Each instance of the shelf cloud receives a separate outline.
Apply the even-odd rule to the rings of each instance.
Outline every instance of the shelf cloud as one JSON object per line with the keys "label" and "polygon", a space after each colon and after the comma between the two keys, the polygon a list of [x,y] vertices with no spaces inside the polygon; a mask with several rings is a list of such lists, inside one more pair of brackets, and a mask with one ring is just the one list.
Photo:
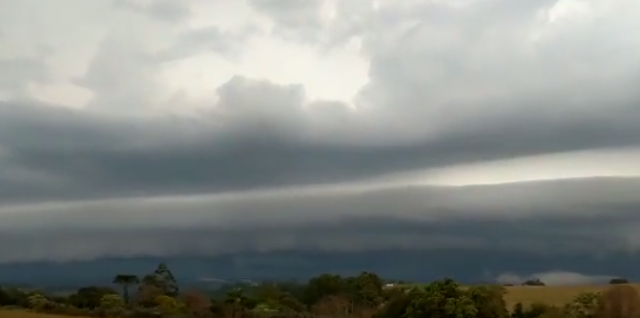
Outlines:
{"label": "shelf cloud", "polygon": [[211,255],[249,251],[336,251],[472,249],[534,253],[587,254],[636,253],[640,246],[640,92],[640,39],[628,35],[639,27],[640,2],[630,0],[458,1],[256,1],[210,2],[166,0],[151,3],[129,0],[0,1],[0,158],[0,262],[92,260],[107,257]]}

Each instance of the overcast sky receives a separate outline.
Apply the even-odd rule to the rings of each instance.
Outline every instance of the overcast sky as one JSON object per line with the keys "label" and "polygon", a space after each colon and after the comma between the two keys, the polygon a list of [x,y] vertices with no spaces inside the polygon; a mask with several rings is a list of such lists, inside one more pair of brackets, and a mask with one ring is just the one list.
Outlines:
{"label": "overcast sky", "polygon": [[640,29],[640,3],[636,0],[232,0],[207,1],[185,0],[0,0],[0,262],[92,259],[108,256],[213,254],[251,250],[344,250],[468,248],[604,255],[617,252],[640,252],[640,88],[640,38],[631,31]]}

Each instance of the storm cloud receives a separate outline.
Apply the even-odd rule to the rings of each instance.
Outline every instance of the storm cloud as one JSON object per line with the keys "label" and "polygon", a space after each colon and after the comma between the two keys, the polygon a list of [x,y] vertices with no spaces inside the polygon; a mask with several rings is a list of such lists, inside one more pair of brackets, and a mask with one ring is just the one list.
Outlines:
{"label": "storm cloud", "polygon": [[[54,5],[38,0],[0,2],[0,262],[55,260],[60,261],[139,256],[214,255],[243,252],[413,250],[472,249],[522,253],[606,255],[616,253],[637,253],[640,243],[640,91],[640,40],[628,32],[639,28],[637,1],[560,0],[538,1],[402,1],[266,1],[228,2],[162,1],[152,6],[139,1],[62,1]],[[27,14],[37,14],[43,26],[27,25]],[[78,27],[76,41],[68,38],[69,24]],[[560,274],[580,268],[548,268]]]}

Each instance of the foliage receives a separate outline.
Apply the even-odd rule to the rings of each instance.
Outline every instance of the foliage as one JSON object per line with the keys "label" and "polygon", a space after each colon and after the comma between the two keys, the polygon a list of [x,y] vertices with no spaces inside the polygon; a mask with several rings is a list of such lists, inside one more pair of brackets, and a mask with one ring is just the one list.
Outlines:
{"label": "foliage", "polygon": [[524,284],[521,285],[530,286],[545,286],[545,284],[538,278],[531,278],[533,279],[529,279],[522,283]]}
{"label": "foliage", "polygon": [[210,299],[205,295],[201,293],[194,291],[190,291],[184,295],[183,301],[184,301],[185,308],[190,315],[198,318],[207,317],[211,315],[211,310],[212,303]]}
{"label": "foliage", "polygon": [[179,303],[177,299],[167,295],[161,295],[155,298],[156,307],[161,313],[167,315],[171,314],[175,314],[187,310],[183,304]]}
{"label": "foliage", "polygon": [[103,296],[100,300],[100,304],[99,308],[103,314],[103,315],[108,316],[118,316],[123,310],[125,305],[125,301],[120,295],[114,294],[108,294]]}
{"label": "foliage", "polygon": [[48,305],[49,301],[45,296],[37,293],[30,295],[27,299],[27,301],[29,308],[39,311],[42,310]]}
{"label": "foliage", "polygon": [[506,292],[505,288],[501,286],[478,286],[469,288],[467,292],[474,303],[477,310],[476,318],[505,318],[509,316],[508,310],[506,308],[506,304],[504,300],[504,296]]}
{"label": "foliage", "polygon": [[112,282],[115,284],[121,285],[122,287],[123,293],[122,293],[125,303],[127,304],[130,302],[129,289],[130,286],[139,284],[140,282],[139,278],[135,275],[129,274],[119,274],[114,277],[114,278]]}
{"label": "foliage", "polygon": [[179,289],[176,280],[166,264],[164,263],[160,263],[150,278],[150,282],[154,284],[162,290],[165,295],[172,297],[176,297],[179,293]]}
{"label": "foliage", "polygon": [[609,281],[609,284],[615,285],[616,284],[627,284],[630,282],[627,279],[623,278],[614,278]]}
{"label": "foliage", "polygon": [[579,295],[570,303],[566,304],[564,309],[565,317],[570,318],[592,318],[596,317],[598,308],[602,300],[602,294],[598,292],[586,292]]}
{"label": "foliage", "polygon": [[69,296],[68,300],[69,304],[79,308],[99,308],[101,300],[103,296],[113,294],[117,294],[117,292],[111,288],[107,287],[89,286],[78,289],[76,293]]}
{"label": "foliage", "polygon": [[[178,284],[166,264],[159,264],[155,270],[140,280],[136,275],[120,274],[115,276],[111,282],[122,287],[121,294],[109,287],[93,286],[82,287],[69,296],[55,296],[33,291],[0,288],[0,305],[4,307],[19,306],[43,313],[73,316],[111,318],[295,318],[299,317],[312,318],[558,318],[640,318],[640,296],[635,288],[627,284],[613,284],[605,292],[589,291],[577,295],[569,301],[566,297],[561,304],[535,303],[533,298],[527,298],[527,304],[518,303],[509,311],[505,299],[508,290],[532,291],[545,292],[554,287],[534,288],[526,286],[507,287],[490,285],[463,287],[451,279],[439,280],[423,285],[385,287],[381,278],[373,272],[362,272],[357,275],[347,277],[328,273],[311,278],[308,282],[264,283],[251,286],[244,284],[225,286],[217,297],[192,290],[180,295]],[[129,287],[139,284],[135,297],[129,298]],[[540,280],[532,279],[529,285],[542,286]]]}

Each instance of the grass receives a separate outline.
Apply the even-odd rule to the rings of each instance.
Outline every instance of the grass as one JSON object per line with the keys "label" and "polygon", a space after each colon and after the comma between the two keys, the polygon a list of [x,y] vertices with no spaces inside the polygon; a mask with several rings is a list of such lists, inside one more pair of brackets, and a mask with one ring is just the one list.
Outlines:
{"label": "grass", "polygon": [[[566,286],[512,286],[506,287],[506,293],[504,297],[508,309],[511,309],[516,303],[521,303],[526,307],[534,303],[542,303],[555,306],[562,306],[572,301],[578,295],[585,292],[603,291],[612,285],[604,284],[606,285],[588,285]],[[629,284],[632,286],[640,292],[640,284]],[[407,286],[416,286],[417,284],[404,285]]]}
{"label": "grass", "polygon": [[39,313],[35,313],[27,311],[21,310],[4,310],[0,309],[0,318],[68,318],[71,316],[53,315]]}
{"label": "grass", "polygon": [[[519,302],[526,306],[530,305],[533,303],[544,303],[550,305],[561,306],[573,300],[578,295],[585,292],[603,291],[612,285],[581,285],[579,286],[514,286],[506,287],[507,291],[505,298],[508,308],[512,308],[512,306]],[[640,292],[640,284],[629,284],[632,286]]]}

